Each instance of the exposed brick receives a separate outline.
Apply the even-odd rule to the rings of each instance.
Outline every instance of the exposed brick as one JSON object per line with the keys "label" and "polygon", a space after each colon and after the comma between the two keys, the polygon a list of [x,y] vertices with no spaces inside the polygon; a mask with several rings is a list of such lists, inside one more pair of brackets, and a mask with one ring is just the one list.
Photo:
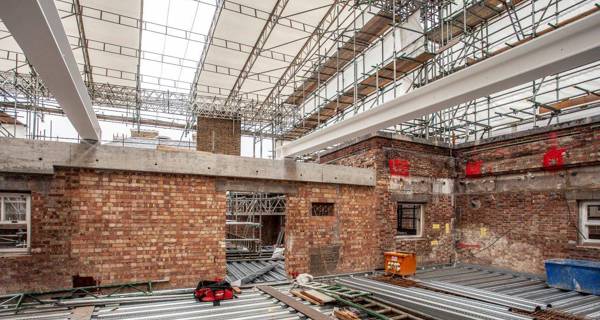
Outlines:
{"label": "exposed brick", "polygon": [[[312,269],[320,273],[335,273],[371,270],[379,266],[378,262],[379,254],[377,243],[373,241],[377,231],[373,187],[344,186],[308,184],[301,184],[296,195],[288,197],[287,207],[286,236],[286,267],[288,272],[297,272],[301,273],[311,271],[311,264],[322,268]],[[335,202],[334,216],[311,216],[311,202]],[[321,258],[316,260],[310,256]],[[334,251],[333,247],[340,248]]]}
{"label": "exposed brick", "polygon": [[[454,150],[459,166],[458,174],[464,178],[467,161],[481,161],[484,177],[469,177],[461,179],[460,183],[468,183],[470,192],[456,192],[456,213],[461,243],[478,244],[480,249],[474,248],[459,250],[459,259],[464,262],[486,264],[525,272],[544,273],[543,261],[552,258],[566,258],[600,260],[600,247],[580,246],[577,227],[579,207],[572,194],[586,194],[586,199],[600,191],[600,179],[592,179],[584,186],[572,186],[570,182],[583,168],[594,169],[600,161],[600,129],[590,124],[561,130]],[[510,178],[510,188],[493,189],[493,181],[506,183]],[[561,159],[551,164],[550,159]]]}
{"label": "exposed brick", "polygon": [[[417,252],[419,265],[455,261],[487,264],[520,271],[542,273],[544,258],[576,258],[600,260],[600,249],[579,245],[576,225],[578,220],[577,197],[588,199],[600,194],[600,128],[587,125],[540,134],[452,149],[401,140],[373,137],[322,156],[320,162],[376,169],[377,185],[372,187],[311,183],[276,182],[295,191],[287,195],[286,227],[286,267],[288,272],[338,273],[371,270],[382,266],[384,250],[405,250]],[[58,168],[53,176],[0,174],[0,186],[6,190],[29,190],[32,195],[32,254],[25,256],[0,256],[0,293],[70,287],[72,275],[92,276],[103,284],[141,280],[169,278],[168,287],[191,287],[200,279],[225,275],[225,191],[216,189],[215,178],[203,176]],[[425,202],[423,237],[415,240],[396,237],[396,201]],[[562,168],[544,168],[544,154],[553,148],[564,149]],[[334,216],[311,216],[311,202],[335,202]],[[389,165],[391,159],[407,161],[401,176],[391,175]],[[481,174],[466,177],[466,166],[469,161],[481,161]],[[479,248],[456,249],[456,243],[473,244]]]}
{"label": "exposed brick", "polygon": [[[91,276],[104,284],[163,279],[170,279],[164,287],[192,287],[201,279],[209,279],[225,276],[225,226],[226,192],[216,190],[214,177],[83,169],[58,168],[54,176],[2,174],[0,178],[18,186],[21,191],[26,185],[32,194],[32,233],[31,254],[24,256],[0,256],[0,293],[45,290],[71,287],[72,275]],[[298,192],[287,195],[286,224],[287,270],[305,272],[309,270],[308,249],[334,245],[339,248],[334,268],[325,270],[330,273],[372,270],[377,267],[375,242],[370,241],[375,229],[373,187],[341,186],[329,184],[278,182],[292,185]],[[334,216],[311,217],[310,202],[334,202],[336,212]]]}
{"label": "exposed brick", "polygon": [[202,151],[222,154],[235,155],[241,155],[241,123],[239,119],[226,119],[218,118],[198,117],[197,133],[196,138],[197,146],[197,150]]}
{"label": "exposed brick", "polygon": [[[600,128],[591,124],[531,135],[521,135],[517,138],[506,140],[494,138],[491,143],[481,142],[474,146],[451,149],[403,140],[375,137],[339,149],[321,157],[321,162],[326,163],[375,168],[377,173],[377,224],[380,231],[376,240],[380,250],[407,250],[417,252],[420,264],[450,262],[457,252],[456,259],[461,262],[486,264],[526,272],[543,273],[543,260],[551,258],[574,258],[600,260],[600,247],[580,246],[577,228],[578,204],[573,195],[584,194],[586,199],[600,194],[600,180],[592,178],[595,172],[600,172]],[[419,240],[395,238],[396,215],[395,202],[409,200],[426,201],[424,237]],[[442,178],[457,179],[452,194],[436,194],[427,188],[430,180]],[[389,161],[393,159],[408,160],[408,177],[390,175]],[[469,170],[469,163],[477,163],[477,170]],[[583,169],[587,169],[586,178],[579,178]],[[450,234],[445,232],[446,223],[451,228]],[[439,225],[439,229],[430,228],[434,224]],[[456,249],[456,241],[462,248]],[[577,185],[572,185],[578,179]]]}
{"label": "exposed brick", "polygon": [[[383,265],[383,251],[413,251],[417,253],[418,263],[423,264],[435,264],[451,262],[453,255],[452,220],[454,211],[451,195],[433,194],[431,186],[431,178],[451,178],[454,174],[453,166],[454,162],[450,150],[445,148],[406,141],[388,139],[381,137],[374,137],[323,156],[320,162],[325,163],[372,168],[376,170],[377,178],[375,207],[377,232],[373,232],[371,239],[377,242],[377,264]],[[423,236],[418,239],[408,239],[396,237],[397,219],[397,193],[401,193],[404,199],[429,199],[424,205]],[[402,176],[395,176],[390,173],[389,162],[395,159],[402,159],[408,172],[404,172]],[[425,193],[411,185],[398,189],[406,182],[412,178],[418,181],[422,176],[427,187],[419,189],[429,190]],[[446,234],[446,224],[448,224],[450,232]],[[433,229],[434,223],[440,229]]]}
{"label": "exposed brick", "polygon": [[[169,279],[169,287],[192,286],[198,279],[225,276],[225,254],[223,245],[225,218],[225,195],[214,193],[214,179],[209,177],[70,169],[60,169],[53,177],[35,176],[20,176],[30,184],[32,196],[31,230],[32,234],[31,255],[16,257],[7,256],[0,258],[0,292],[52,289],[70,287],[72,275],[92,276],[103,284],[148,280]],[[49,180],[49,187],[40,183],[44,180]]]}

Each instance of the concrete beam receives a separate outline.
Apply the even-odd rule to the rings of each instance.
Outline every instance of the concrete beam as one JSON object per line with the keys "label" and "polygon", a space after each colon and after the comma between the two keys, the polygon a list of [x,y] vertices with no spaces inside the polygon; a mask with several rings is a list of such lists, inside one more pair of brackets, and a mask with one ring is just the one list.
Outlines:
{"label": "concrete beam", "polygon": [[456,195],[494,194],[516,192],[552,192],[559,193],[564,192],[568,199],[574,199],[583,200],[591,198],[596,199],[600,196],[600,181],[597,179],[600,174],[600,165],[568,169],[563,172],[532,172],[524,174],[510,174],[490,177],[470,178],[466,178],[458,179],[454,190]]}
{"label": "concrete beam", "polygon": [[219,178],[216,180],[215,187],[216,191],[254,192],[267,193],[296,194],[298,193],[298,188],[296,184],[286,182],[286,181],[279,182],[271,181],[258,181],[227,178]]}
{"label": "concrete beam", "polygon": [[45,0],[4,0],[0,12],[0,18],[7,27],[46,86],[54,96],[79,134],[83,139],[97,141],[101,138],[100,126],[93,109],[87,89],[79,72],[77,63],[74,56],[57,10],[53,1]]}
{"label": "concrete beam", "polygon": [[197,152],[153,150],[92,144],[80,144],[9,138],[0,138],[0,172],[44,174],[53,174],[55,167],[68,167],[149,172],[198,175],[269,180],[327,183],[369,186],[376,186],[375,170],[369,169],[298,162],[290,160],[280,160],[258,159],[245,157]]}
{"label": "concrete beam", "polygon": [[277,153],[284,157],[296,156],[312,152],[404,122],[429,114],[531,81],[597,61],[600,57],[600,41],[598,41],[598,30],[600,30],[600,13],[596,12],[582,19],[464,69],[367,111],[283,145]]}

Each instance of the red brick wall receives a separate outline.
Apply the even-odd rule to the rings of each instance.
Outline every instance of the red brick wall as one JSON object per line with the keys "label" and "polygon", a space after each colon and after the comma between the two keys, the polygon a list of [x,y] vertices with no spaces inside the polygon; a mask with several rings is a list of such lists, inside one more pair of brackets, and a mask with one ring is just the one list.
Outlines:
{"label": "red brick wall", "polygon": [[196,176],[67,169],[58,171],[54,177],[23,176],[18,179],[27,181],[32,194],[32,239],[30,256],[0,257],[0,292],[53,289],[71,287],[71,275],[92,276],[103,284],[147,280],[169,279],[170,287],[193,286],[198,279],[225,275],[225,254],[222,241],[224,237],[224,194],[214,194],[214,178]]}
{"label": "red brick wall", "polygon": [[[456,198],[457,215],[461,243],[478,247],[458,250],[460,260],[464,262],[486,264],[527,272],[544,273],[543,260],[553,258],[576,258],[600,260],[600,248],[580,245],[577,228],[578,218],[578,200],[568,195],[573,193],[593,195],[600,200],[600,129],[589,125],[455,150],[455,154],[459,159],[459,179]],[[466,167],[468,162],[480,161],[481,174],[466,177]],[[548,155],[561,157],[560,161],[547,162]]]}
{"label": "red brick wall", "polygon": [[[69,259],[70,241],[74,223],[71,218],[71,201],[63,197],[68,187],[68,179],[66,175],[60,174],[53,178],[44,176],[33,177],[27,176],[3,176],[0,180],[3,184],[16,185],[18,181],[22,186],[19,190],[31,190],[31,232],[37,236],[32,236],[31,250],[32,254],[28,256],[14,256],[0,257],[0,294],[8,292],[20,292],[26,290],[36,290],[46,288],[60,288],[70,285],[70,280],[73,261]],[[2,188],[9,191],[13,189]]]}
{"label": "red brick wall", "polygon": [[[0,255],[0,293],[45,290],[70,287],[72,275],[92,276],[103,284],[164,279],[170,279],[164,287],[193,287],[198,280],[225,275],[225,191],[216,191],[214,177],[99,170],[58,168],[53,176],[0,174],[0,189],[27,190],[32,193],[32,233],[31,254],[22,256]],[[339,247],[339,256],[334,269],[328,272],[344,272],[372,270],[376,259],[373,237],[375,211],[373,206],[374,188],[310,183],[290,183],[299,191],[288,195],[286,216],[286,262],[290,271],[306,272],[310,266],[306,258],[309,250],[333,245]],[[332,217],[310,217],[310,206],[312,202],[335,202],[336,214]]]}
{"label": "red brick wall", "polygon": [[[377,232],[373,233],[373,238],[377,243],[378,266],[382,267],[384,251],[416,251],[419,264],[437,264],[451,262],[453,256],[452,221],[454,210],[452,204],[452,190],[453,162],[449,149],[419,143],[375,137],[333,152],[321,158],[322,163],[338,164],[350,166],[375,168],[377,175],[376,197],[375,204]],[[397,237],[397,218],[396,207],[398,202],[424,202],[424,212],[423,233],[421,237],[408,239]],[[392,159],[398,159],[408,164],[408,171],[406,176],[391,176],[388,162]],[[434,192],[433,185],[443,182],[449,183],[447,193]]]}
{"label": "red brick wall", "polygon": [[196,141],[197,145],[197,150],[221,154],[235,155],[239,156],[241,153],[241,123],[239,119],[224,119],[216,118],[198,117]]}
{"label": "red brick wall", "polygon": [[[373,239],[377,234],[373,187],[342,186],[306,184],[299,186],[298,194],[288,198],[287,207],[286,238],[286,266],[288,272],[326,274],[373,270],[378,266],[377,244]],[[334,202],[334,216],[311,216],[311,202]],[[329,259],[333,263],[326,263]]]}
{"label": "red brick wall", "polygon": [[[321,162],[375,168],[377,173],[376,203],[378,234],[377,239],[379,254],[387,250],[408,250],[417,252],[420,264],[443,263],[456,259],[460,262],[483,264],[525,272],[543,273],[543,260],[551,258],[576,258],[600,260],[600,247],[581,246],[576,226],[578,222],[578,201],[585,199],[600,200],[600,127],[590,124],[551,132],[520,136],[512,139],[496,138],[487,143],[452,150],[415,142],[374,137],[322,156]],[[417,240],[405,240],[395,237],[396,217],[395,204],[399,201],[411,202],[411,198],[426,202],[424,237]],[[389,159],[398,159],[409,164],[408,171],[396,176],[390,175]],[[453,184],[451,193],[435,191],[441,181]],[[475,172],[467,175],[467,166]],[[451,231],[446,234],[446,223]],[[440,229],[433,229],[434,223]]]}

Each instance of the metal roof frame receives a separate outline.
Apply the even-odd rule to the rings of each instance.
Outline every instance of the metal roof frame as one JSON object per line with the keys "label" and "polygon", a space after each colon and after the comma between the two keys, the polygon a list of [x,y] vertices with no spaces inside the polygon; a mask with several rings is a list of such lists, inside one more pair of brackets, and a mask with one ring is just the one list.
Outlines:
{"label": "metal roof frame", "polygon": [[[559,28],[589,10],[599,10],[592,0],[513,0],[501,6],[490,0],[471,0],[460,3],[437,1],[414,1],[408,4],[390,0],[348,3],[331,0],[310,1],[290,0],[256,2],[245,0],[218,0],[214,5],[204,0],[192,0],[199,4],[214,6],[215,11],[211,27],[206,34],[144,19],[141,3],[113,4],[92,0],[55,0],[82,76],[90,94],[97,114],[139,126],[153,124],[183,130],[182,137],[194,129],[197,116],[236,117],[242,120],[243,132],[253,135],[255,143],[271,137],[271,142],[296,139],[351,117],[403,94],[408,90],[424,86],[545,33],[550,29]],[[578,105],[585,95],[596,94],[600,85],[600,68],[590,65],[580,69],[541,79],[513,89],[478,98],[434,113],[393,125],[385,130],[402,134],[457,143],[583,116],[599,105],[593,101]],[[34,119],[47,112],[56,112],[58,106],[4,26],[0,24],[0,102],[34,114]],[[199,59],[142,49],[142,32],[204,45]],[[196,73],[191,81],[142,73],[138,66],[142,60]],[[411,45],[402,45],[399,39],[416,30],[407,20],[416,15],[423,31]],[[384,32],[372,30],[369,20],[387,18]],[[578,99],[560,105],[561,109],[546,111],[561,100]],[[298,104],[288,98],[297,92],[304,95]],[[342,55],[351,48],[343,46],[354,41],[350,59]],[[28,126],[31,138],[40,137],[34,126]],[[423,61],[417,56],[424,51],[434,56]],[[330,59],[336,59],[335,68],[323,67]]]}

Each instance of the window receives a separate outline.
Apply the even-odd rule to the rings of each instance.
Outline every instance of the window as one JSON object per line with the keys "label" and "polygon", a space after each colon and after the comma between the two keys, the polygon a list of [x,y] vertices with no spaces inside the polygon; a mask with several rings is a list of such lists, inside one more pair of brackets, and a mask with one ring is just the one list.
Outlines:
{"label": "window", "polygon": [[4,193],[0,193],[0,252],[25,252],[29,249],[30,241],[30,194]]}
{"label": "window", "polygon": [[600,201],[596,201],[594,202],[591,201],[587,202],[582,202],[580,206],[580,229],[583,243],[587,243],[600,244]]}
{"label": "window", "polygon": [[318,203],[316,202],[311,204],[311,210],[312,216],[333,216],[334,214],[334,203]]}
{"label": "window", "polygon": [[397,214],[398,222],[397,231],[399,236],[420,237],[422,228],[422,204],[404,203],[398,203],[397,208]]}

